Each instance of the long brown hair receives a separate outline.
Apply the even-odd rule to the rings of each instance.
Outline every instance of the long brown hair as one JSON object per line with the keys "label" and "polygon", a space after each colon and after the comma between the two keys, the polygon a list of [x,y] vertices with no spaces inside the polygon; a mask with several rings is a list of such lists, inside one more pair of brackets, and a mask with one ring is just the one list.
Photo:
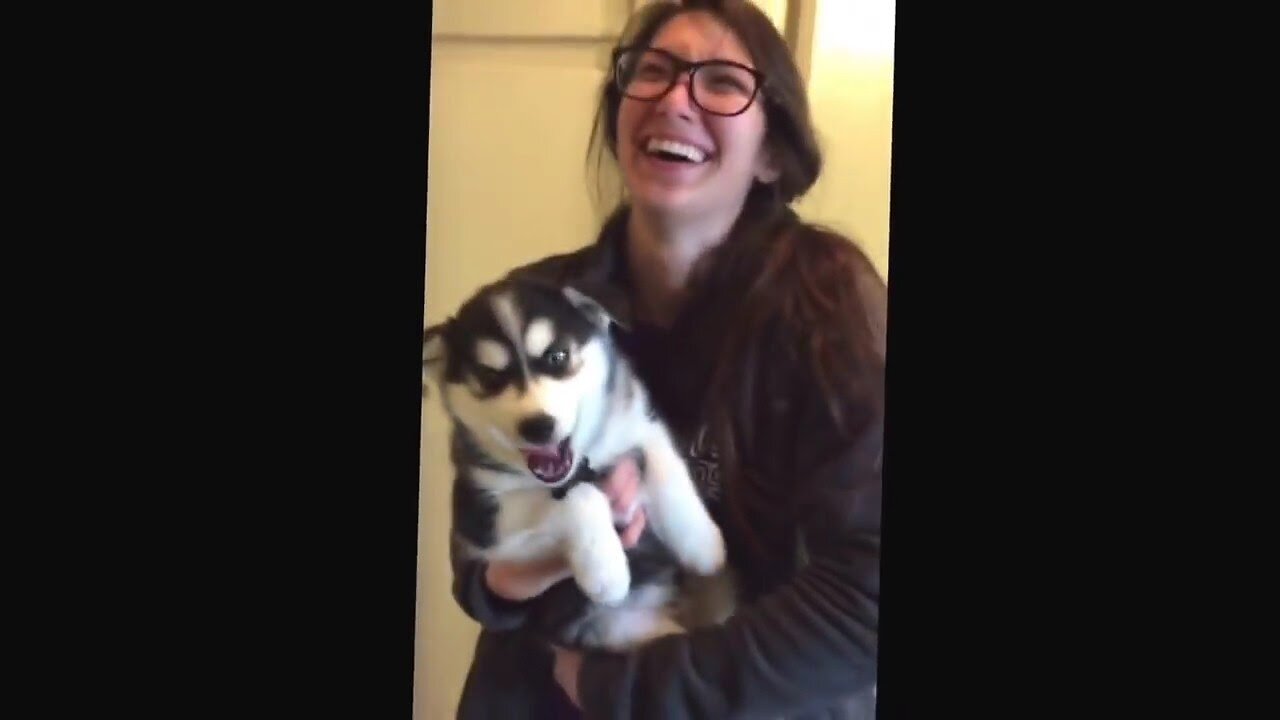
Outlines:
{"label": "long brown hair", "polygon": [[[829,230],[802,222],[788,206],[811,188],[822,170],[822,158],[802,80],[787,44],[766,15],[746,0],[689,0],[651,4],[638,11],[622,34],[621,45],[646,45],[675,15],[702,10],[714,16],[734,32],[766,78],[760,99],[766,115],[765,148],[781,173],[775,182],[754,184],[727,240],[704,256],[694,269],[688,302],[673,331],[684,338],[706,384],[705,417],[719,453],[722,475],[729,484],[727,499],[741,530],[758,552],[772,552],[753,532],[745,505],[753,504],[751,488],[760,482],[746,460],[749,449],[774,445],[780,438],[756,438],[757,420],[797,385],[794,375],[802,372],[822,399],[831,428],[850,442],[880,417],[883,405],[883,362],[857,279],[875,275],[868,260],[851,241]],[[611,76],[602,85],[590,149],[602,164],[606,150],[616,162],[617,120],[622,97]],[[618,232],[628,209],[623,202],[606,225],[606,232]]]}

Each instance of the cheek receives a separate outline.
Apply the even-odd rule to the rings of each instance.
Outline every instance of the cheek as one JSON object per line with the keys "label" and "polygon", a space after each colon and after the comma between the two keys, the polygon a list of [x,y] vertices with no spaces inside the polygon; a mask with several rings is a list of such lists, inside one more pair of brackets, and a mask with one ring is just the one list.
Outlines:
{"label": "cheek", "polygon": [[624,140],[631,136],[639,125],[646,119],[648,114],[652,111],[656,103],[632,99],[624,96],[620,102],[617,115],[617,127],[619,139]]}
{"label": "cheek", "polygon": [[716,118],[707,124],[721,152],[722,165],[745,170],[754,169],[762,152],[765,133],[763,118],[745,115],[734,118]]}
{"label": "cheek", "polygon": [[634,135],[640,121],[641,111],[636,102],[624,98],[620,107],[617,123],[617,151],[621,162],[625,163],[634,155]]}
{"label": "cheek", "polygon": [[519,420],[528,413],[525,400],[517,394],[513,388],[507,388],[500,394],[482,399],[475,396],[467,387],[460,385],[451,385],[448,391],[449,395],[448,400],[456,416],[474,432],[489,434],[495,431],[513,436]]}

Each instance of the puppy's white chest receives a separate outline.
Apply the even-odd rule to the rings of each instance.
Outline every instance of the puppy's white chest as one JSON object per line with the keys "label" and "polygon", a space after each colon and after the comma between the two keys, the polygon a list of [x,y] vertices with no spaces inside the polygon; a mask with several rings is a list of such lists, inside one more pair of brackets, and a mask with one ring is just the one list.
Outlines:
{"label": "puppy's white chest", "polygon": [[557,551],[560,539],[563,535],[557,503],[544,488],[532,488],[504,493],[499,496],[499,508],[495,525],[495,544],[486,553],[491,559],[513,560],[528,560],[544,557]]}

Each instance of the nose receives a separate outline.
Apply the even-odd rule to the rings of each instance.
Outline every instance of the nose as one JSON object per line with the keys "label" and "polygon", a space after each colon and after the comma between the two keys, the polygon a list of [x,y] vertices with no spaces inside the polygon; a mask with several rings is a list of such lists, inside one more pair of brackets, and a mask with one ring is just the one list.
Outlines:
{"label": "nose", "polygon": [[687,117],[693,115],[693,105],[691,95],[691,78],[688,73],[683,72],[678,75],[676,83],[657,101],[657,110],[667,112],[678,116]]}
{"label": "nose", "polygon": [[547,414],[537,414],[523,419],[517,428],[521,437],[532,444],[545,444],[551,439],[555,430],[556,420]]}

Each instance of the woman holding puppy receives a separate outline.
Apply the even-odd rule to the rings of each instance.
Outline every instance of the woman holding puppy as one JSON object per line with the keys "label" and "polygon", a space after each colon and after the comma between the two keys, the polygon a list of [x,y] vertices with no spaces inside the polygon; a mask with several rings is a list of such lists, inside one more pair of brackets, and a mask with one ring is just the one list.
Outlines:
{"label": "woman holding puppy", "polygon": [[[627,653],[547,651],[531,633],[513,632],[529,621],[530,602],[570,577],[563,562],[517,566],[455,561],[455,597],[484,628],[459,710],[460,717],[727,718],[739,716],[873,718],[877,659],[886,291],[869,260],[847,239],[800,221],[788,205],[812,187],[822,167],[803,84],[789,50],[767,17],[743,0],[648,4],[631,20],[601,94],[593,146],[618,163],[627,197],[608,220],[593,246],[519,270],[585,289],[623,322],[616,334],[685,452],[706,503],[724,532],[739,592],[737,612],[722,624],[658,639]],[[629,462],[613,471],[608,490],[617,511],[630,509],[636,493],[636,468]],[[622,532],[624,544],[633,544],[646,524],[641,510]]]}

